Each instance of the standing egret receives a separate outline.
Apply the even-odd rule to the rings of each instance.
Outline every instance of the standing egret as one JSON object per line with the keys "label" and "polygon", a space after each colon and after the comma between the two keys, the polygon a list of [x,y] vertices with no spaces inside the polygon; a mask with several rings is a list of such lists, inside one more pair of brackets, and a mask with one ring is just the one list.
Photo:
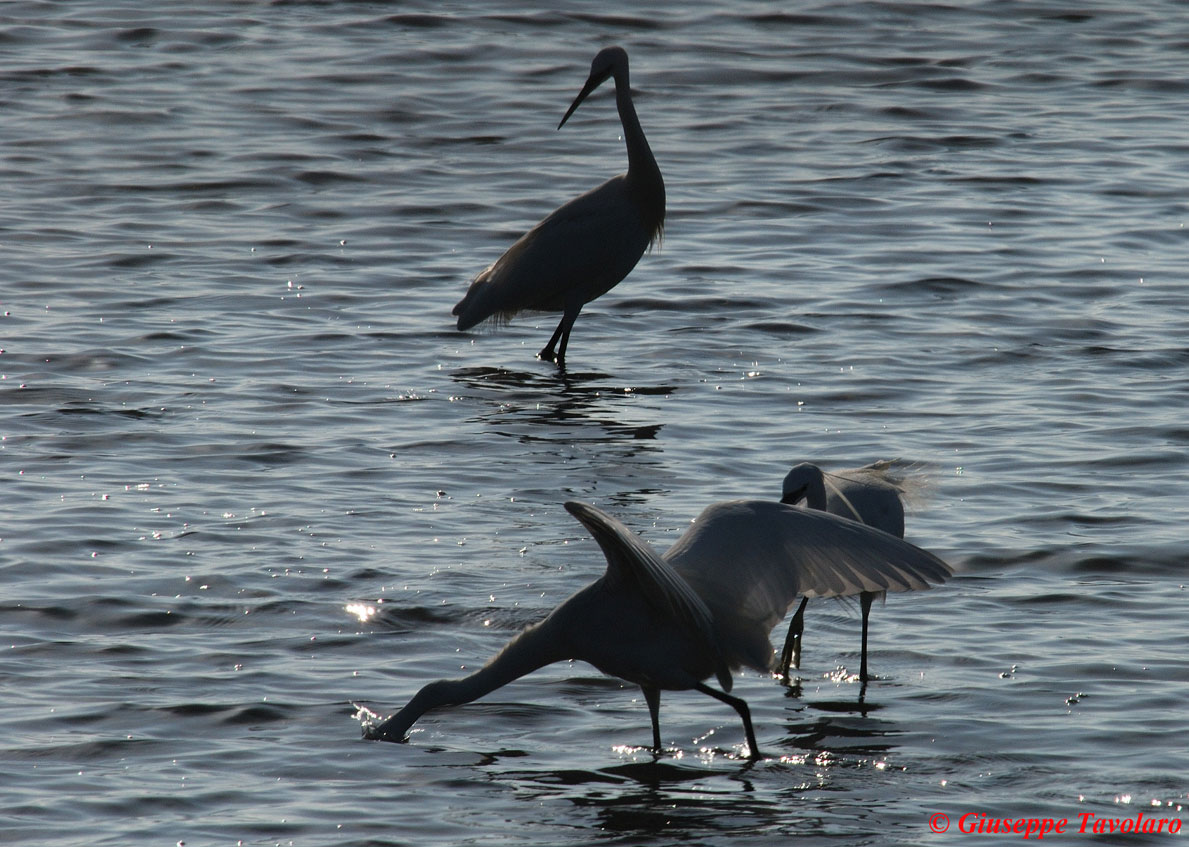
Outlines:
{"label": "standing egret", "polygon": [[[859,468],[825,474],[818,466],[802,462],[791,469],[783,481],[781,503],[796,504],[803,500],[810,509],[824,511],[866,524],[901,538],[904,534],[903,482],[890,472],[890,462],[879,462]],[[799,667],[803,630],[803,619],[807,598],[803,598],[791,622],[778,667],[784,678],[788,680],[790,664]],[[869,613],[873,600],[887,592],[861,592],[860,597],[862,625],[860,680],[864,683],[868,682],[867,654]],[[915,588],[929,588],[928,584],[909,586]]]}
{"label": "standing egret", "polygon": [[562,312],[560,323],[538,357],[564,368],[565,354],[571,329],[582,307],[610,290],[629,274],[647,248],[662,236],[665,211],[664,181],[639,123],[630,93],[628,55],[620,46],[604,47],[593,59],[588,79],[559,124],[559,130],[587,96],[609,77],[614,77],[616,101],[628,154],[628,170],[562,206],[521,237],[497,261],[476,276],[463,299],[452,309],[460,332],[493,317],[498,324],[523,310]]}
{"label": "standing egret", "polygon": [[[869,591],[895,590],[944,580],[953,572],[942,560],[893,536],[829,514],[767,501],[737,500],[709,506],[662,557],[615,518],[590,505],[569,501],[564,506],[591,533],[607,559],[605,575],[564,601],[543,620],[521,632],[481,669],[467,677],[429,683],[401,710],[378,725],[364,728],[367,738],[400,742],[417,719],[429,709],[468,703],[536,669],[558,661],[581,659],[607,674],[640,685],[650,712],[654,750],[660,752],[659,706],[660,690],[696,690],[730,705],[741,717],[751,757],[760,756],[746,701],[731,695],[732,670],[744,666],[767,672],[772,667],[771,629],[784,618],[796,595],[837,596]],[[715,676],[722,690],[709,687],[702,681]]]}

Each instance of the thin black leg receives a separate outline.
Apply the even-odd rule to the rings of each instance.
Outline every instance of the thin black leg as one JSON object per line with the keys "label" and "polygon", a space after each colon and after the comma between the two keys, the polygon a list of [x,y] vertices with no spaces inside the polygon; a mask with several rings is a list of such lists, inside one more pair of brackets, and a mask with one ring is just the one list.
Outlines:
{"label": "thin black leg", "polygon": [[538,358],[544,361],[548,361],[552,362],[556,360],[554,349],[561,336],[563,327],[565,323],[565,318],[564,314],[561,320],[545,347],[538,353]]}
{"label": "thin black leg", "polygon": [[790,665],[799,668],[799,664],[802,644],[804,611],[807,604],[808,597],[803,597],[801,602],[791,622],[781,656],[779,666],[784,680],[788,682]]}
{"label": "thin black leg", "polygon": [[695,690],[708,695],[729,705],[736,710],[743,722],[746,736],[750,751],[749,758],[756,759],[761,758],[751,720],[749,708],[745,701],[739,698],[711,688],[700,682],[694,686]]}
{"label": "thin black leg", "polygon": [[861,661],[860,676],[861,682],[865,684],[868,680],[868,629],[869,615],[872,603],[876,595],[874,592],[862,592],[860,597],[862,620]]}
{"label": "thin black leg", "polygon": [[559,368],[564,370],[565,366],[565,355],[574,319],[571,319],[562,334],[558,348],[556,363]]}
{"label": "thin black leg", "polygon": [[[571,329],[579,313],[580,308],[571,312],[568,308],[564,313],[549,341],[538,355],[541,360],[554,362],[560,368],[564,369],[565,354]],[[558,349],[554,352],[555,345]]]}
{"label": "thin black leg", "polygon": [[662,749],[661,737],[659,727],[659,711],[660,691],[656,688],[642,685],[641,687],[650,712],[653,735],[653,748],[654,752],[659,754]]}

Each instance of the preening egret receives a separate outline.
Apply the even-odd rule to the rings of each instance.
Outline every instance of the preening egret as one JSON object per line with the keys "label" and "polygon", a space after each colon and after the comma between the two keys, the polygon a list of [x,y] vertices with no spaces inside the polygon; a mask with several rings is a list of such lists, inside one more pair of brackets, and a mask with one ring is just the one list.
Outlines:
{"label": "preening egret", "polygon": [[[768,501],[737,500],[709,506],[663,556],[614,518],[590,505],[570,501],[564,506],[592,535],[608,560],[605,575],[563,602],[543,620],[520,633],[480,670],[462,679],[434,681],[421,689],[404,708],[377,726],[364,728],[368,738],[400,742],[414,722],[429,709],[468,703],[540,667],[563,660],[581,659],[603,672],[640,685],[650,712],[654,750],[660,751],[659,691],[695,689],[733,707],[742,720],[751,757],[760,756],[746,701],[730,695],[733,668],[748,667],[766,672],[772,667],[771,629],[783,619],[796,596],[837,596],[869,591],[896,590],[947,579],[952,570],[937,557],[883,532],[829,514]],[[722,690],[709,687],[702,681],[715,676]]]}
{"label": "preening egret", "polygon": [[476,276],[463,299],[453,309],[459,331],[491,318],[503,323],[522,310],[563,312],[553,336],[537,356],[563,368],[570,331],[583,305],[607,292],[627,276],[647,248],[662,235],[665,210],[664,182],[639,122],[630,93],[628,55],[620,46],[603,48],[592,61],[589,78],[558,125],[559,130],[587,96],[609,77],[614,78],[616,101],[628,154],[628,170],[562,206],[521,237],[494,263]]}
{"label": "preening egret", "polygon": [[[806,462],[794,466],[784,478],[781,503],[796,504],[803,500],[810,509],[824,511],[866,524],[901,538],[904,534],[904,514],[902,481],[892,472],[889,462],[878,462],[861,468],[825,473],[815,465]],[[791,622],[778,665],[779,672],[787,679],[790,665],[799,667],[803,630],[803,616],[808,598],[803,598]],[[887,592],[860,592],[862,630],[860,680],[865,683],[868,679],[867,647],[869,614],[873,600]],[[928,583],[909,588],[929,588]]]}

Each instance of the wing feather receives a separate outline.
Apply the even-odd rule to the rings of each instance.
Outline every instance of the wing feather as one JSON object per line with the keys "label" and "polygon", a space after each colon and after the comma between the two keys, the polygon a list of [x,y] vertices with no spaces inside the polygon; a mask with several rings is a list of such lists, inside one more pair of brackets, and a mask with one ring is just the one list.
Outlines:
{"label": "wing feather", "polygon": [[631,271],[649,244],[649,236],[640,220],[640,212],[631,199],[624,175],[617,176],[561,206],[523,235],[499,259],[476,276],[463,299],[453,308],[461,331],[493,316],[505,321],[519,311],[558,311],[590,301],[614,287]]}
{"label": "wing feather", "polygon": [[844,596],[865,592],[916,590],[946,581],[953,570],[939,558],[885,532],[831,514],[773,502],[740,500],[714,504],[706,509],[663,557],[708,603],[714,616],[731,616],[750,621],[767,637],[771,629],[782,619],[797,596],[819,597]]}
{"label": "wing feather", "polygon": [[645,542],[615,518],[588,504],[570,500],[564,504],[566,509],[582,523],[602,549],[608,564],[606,579],[613,584],[630,585],[658,612],[679,623],[693,635],[710,645],[714,644],[713,616],[707,605],[681,576]]}

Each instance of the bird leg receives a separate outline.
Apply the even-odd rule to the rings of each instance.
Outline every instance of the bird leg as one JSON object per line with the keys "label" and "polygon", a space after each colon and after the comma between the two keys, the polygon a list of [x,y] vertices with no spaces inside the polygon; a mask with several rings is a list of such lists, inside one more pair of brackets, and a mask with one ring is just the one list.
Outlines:
{"label": "bird leg", "polygon": [[862,620],[861,657],[860,680],[865,684],[869,679],[867,660],[868,646],[868,623],[871,606],[876,594],[872,592],[861,592],[860,597]]}
{"label": "bird leg", "polygon": [[804,596],[791,622],[781,656],[779,665],[784,681],[788,682],[790,663],[794,667],[799,668],[803,631],[804,612],[808,598]]}
{"label": "bird leg", "polygon": [[[565,354],[571,329],[580,311],[580,307],[572,312],[568,307],[563,313],[561,320],[547,344],[538,354],[538,358],[544,361],[554,362],[559,368],[564,369]],[[554,349],[560,340],[560,345],[555,355]]]}
{"label": "bird leg", "polygon": [[749,758],[758,760],[761,756],[756,740],[747,703],[742,699],[711,688],[700,682],[693,688],[733,707],[742,719],[749,748]]}
{"label": "bird leg", "polygon": [[659,709],[660,693],[659,689],[650,686],[642,685],[641,687],[650,712],[653,735],[653,752],[659,754],[662,749],[661,737],[659,727]]}
{"label": "bird leg", "polygon": [[563,325],[565,320],[564,315],[547,344],[538,354],[538,358],[544,361],[556,362],[556,356],[554,348],[561,335]]}

